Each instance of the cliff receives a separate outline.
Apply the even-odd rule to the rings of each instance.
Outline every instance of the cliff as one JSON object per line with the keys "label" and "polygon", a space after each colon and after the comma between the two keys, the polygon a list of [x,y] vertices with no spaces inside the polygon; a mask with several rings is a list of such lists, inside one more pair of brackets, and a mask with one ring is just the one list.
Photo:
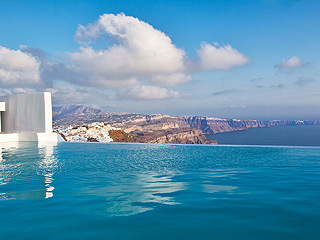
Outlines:
{"label": "cliff", "polygon": [[320,124],[319,120],[310,121],[306,120],[307,121],[293,120],[288,121],[286,120],[272,120],[268,121],[250,120],[225,119],[212,118],[206,117],[183,117],[183,120],[187,122],[190,126],[201,130],[206,134],[214,134],[224,132],[236,131],[241,130],[245,130],[249,128],[266,127],[278,126],[295,125],[318,125]]}
{"label": "cliff", "polygon": [[216,141],[208,140],[201,130],[198,130],[190,128],[182,128],[180,129],[175,129],[159,130],[144,132],[138,131],[134,131],[130,133],[134,141],[134,142],[149,143],[160,143],[183,144],[217,144],[217,142]]}
{"label": "cliff", "polygon": [[[161,143],[186,143],[201,144],[214,143],[207,140],[204,134],[214,134],[218,133],[242,130],[250,128],[279,126],[292,125],[320,125],[320,120],[311,121],[289,120],[291,121],[281,120],[272,120],[268,121],[252,120],[244,120],[208,117],[202,116],[173,116],[162,114],[141,114],[119,113],[114,113],[83,106],[68,105],[70,106],[59,107],[53,109],[53,118],[54,128],[58,131],[64,133],[69,132],[74,135],[80,134],[81,139],[89,139],[93,140],[99,138],[104,141],[108,141],[109,134],[115,134],[110,138],[116,141],[148,142]],[[102,126],[109,126],[108,129],[114,129],[123,131],[121,132],[115,132],[107,134],[102,131],[105,127],[100,130],[91,131],[88,135],[88,131],[81,133],[82,129],[72,130],[72,126],[80,126],[84,124],[93,124],[96,122]]]}
{"label": "cliff", "polygon": [[131,136],[130,136],[125,132],[122,130],[110,130],[109,133],[110,136],[113,140],[113,142],[134,142]]}

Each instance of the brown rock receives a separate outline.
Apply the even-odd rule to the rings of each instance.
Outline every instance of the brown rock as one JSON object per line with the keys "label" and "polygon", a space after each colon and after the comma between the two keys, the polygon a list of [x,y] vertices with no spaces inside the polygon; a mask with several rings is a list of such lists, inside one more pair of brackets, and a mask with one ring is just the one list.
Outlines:
{"label": "brown rock", "polygon": [[159,131],[145,132],[135,131],[130,133],[133,138],[134,142],[149,143],[159,143],[182,144],[217,144],[217,142],[212,140],[207,140],[206,136],[203,134],[201,130],[194,129],[190,128],[184,128],[180,129],[169,129],[165,131],[157,130]]}
{"label": "brown rock", "polygon": [[110,137],[112,138],[114,142],[133,142],[133,141],[132,137],[127,134],[127,133],[122,130],[110,130],[109,133]]}

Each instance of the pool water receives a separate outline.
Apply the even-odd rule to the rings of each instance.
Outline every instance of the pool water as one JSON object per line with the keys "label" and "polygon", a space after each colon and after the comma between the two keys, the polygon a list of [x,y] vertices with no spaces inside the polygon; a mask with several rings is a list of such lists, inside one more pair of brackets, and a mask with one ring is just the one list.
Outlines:
{"label": "pool water", "polygon": [[250,147],[228,146],[181,145],[131,144],[67,143],[60,143],[56,145],[43,145],[35,143],[14,143],[0,146],[0,239],[236,239],[319,239],[320,227],[320,147]]}

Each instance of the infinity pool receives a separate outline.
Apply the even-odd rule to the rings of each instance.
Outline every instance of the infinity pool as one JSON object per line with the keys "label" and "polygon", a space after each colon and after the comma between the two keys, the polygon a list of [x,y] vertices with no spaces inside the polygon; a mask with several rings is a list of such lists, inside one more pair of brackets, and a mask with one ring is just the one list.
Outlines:
{"label": "infinity pool", "polygon": [[179,145],[72,143],[60,143],[56,145],[40,145],[35,143],[0,145],[0,240],[15,239],[238,239],[319,239],[320,233],[320,148],[262,147]]}

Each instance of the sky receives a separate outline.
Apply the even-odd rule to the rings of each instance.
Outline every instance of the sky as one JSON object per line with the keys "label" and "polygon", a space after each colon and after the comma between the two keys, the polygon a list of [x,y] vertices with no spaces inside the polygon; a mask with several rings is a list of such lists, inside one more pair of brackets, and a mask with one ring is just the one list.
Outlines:
{"label": "sky", "polygon": [[205,1],[201,0],[139,1],[122,0],[110,1],[34,1],[0,0],[0,96],[41,91],[51,91],[54,106],[73,104],[92,106],[114,112],[149,113],[159,113],[175,115],[190,115],[245,119],[298,119],[305,120],[320,119],[320,0],[253,0]]}

